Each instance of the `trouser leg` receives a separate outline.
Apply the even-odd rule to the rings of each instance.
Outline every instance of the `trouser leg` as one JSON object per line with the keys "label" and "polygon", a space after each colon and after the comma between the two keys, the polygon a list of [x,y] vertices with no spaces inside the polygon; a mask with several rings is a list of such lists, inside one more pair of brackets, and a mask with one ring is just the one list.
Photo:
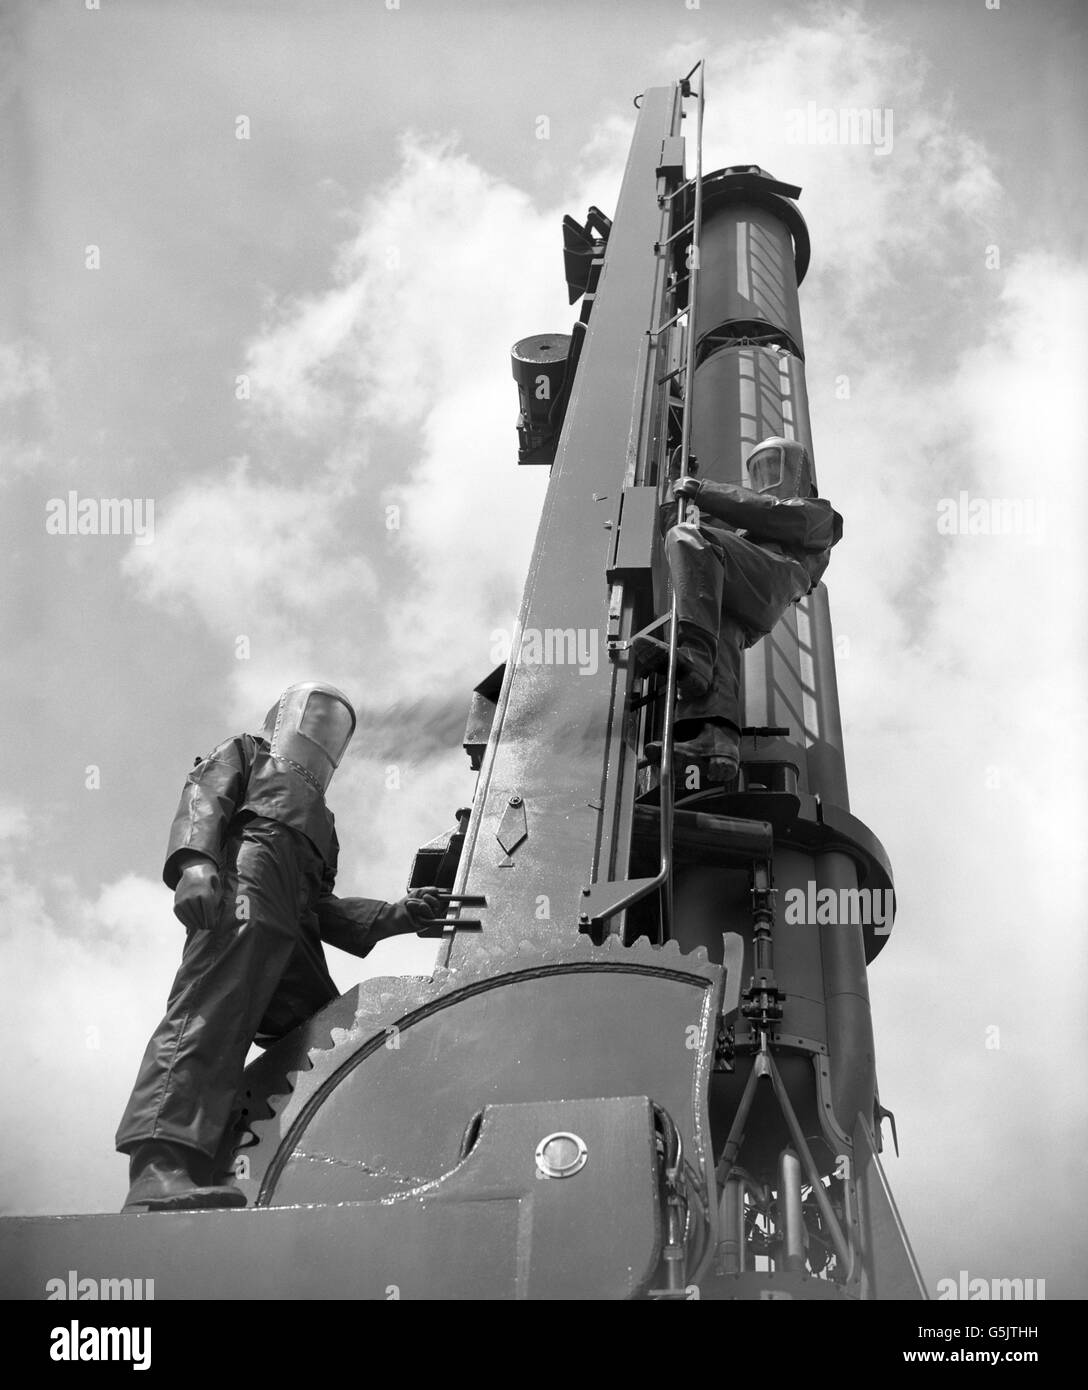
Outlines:
{"label": "trouser leg", "polygon": [[671,527],[665,538],[666,555],[676,601],[680,641],[686,635],[699,635],[708,646],[711,661],[717,644],[722,603],[723,566],[720,548],[703,532],[689,523]]}
{"label": "trouser leg", "polygon": [[[299,940],[252,1040],[258,1047],[267,1048],[307,1021],[338,996],[339,992],[330,975],[320,939],[317,920],[310,913],[303,916]],[[220,1180],[230,1173],[240,1136],[252,1121],[247,1111],[244,1077],[236,1096],[231,1118],[225,1130],[211,1170]]]}
{"label": "trouser leg", "polygon": [[735,619],[750,636],[749,646],[761,636],[770,632],[790,605],[807,591],[809,578],[800,565],[735,533],[720,533],[719,538],[723,568],[722,599],[723,612]]}
{"label": "trouser leg", "polygon": [[742,726],[740,703],[740,688],[744,649],[746,642],[745,630],[730,616],[722,613],[712,680],[709,690],[704,694],[692,699],[678,699],[676,707],[676,722],[688,720],[702,722],[712,719],[727,721],[739,733]]}
{"label": "trouser leg", "polygon": [[794,599],[804,592],[807,581],[800,567],[733,533],[718,533],[715,538],[721,569],[719,633],[712,684],[704,696],[677,702],[677,720],[724,720],[741,729],[740,689],[744,650],[770,632]]}
{"label": "trouser leg", "polygon": [[115,1138],[122,1153],[148,1139],[165,1139],[212,1156],[217,1151],[241,1085],[246,1054],[296,948],[300,928],[299,868],[295,854],[243,836],[228,846],[218,920],[212,931],[190,929],[164,1017],[148,1044],[131,1097]]}
{"label": "trouser leg", "polygon": [[254,1041],[261,1046],[269,1046],[312,1017],[340,994],[330,975],[321,942],[316,918],[308,914],[304,918],[297,943],[273,997],[260,1021]]}

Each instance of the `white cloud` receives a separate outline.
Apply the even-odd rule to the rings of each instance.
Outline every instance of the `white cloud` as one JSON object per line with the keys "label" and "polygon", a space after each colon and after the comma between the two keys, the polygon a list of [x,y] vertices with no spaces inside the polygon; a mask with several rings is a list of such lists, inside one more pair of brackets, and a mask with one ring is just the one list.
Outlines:
{"label": "white cloud", "polygon": [[[249,709],[315,659],[350,692],[357,691],[376,708],[433,693],[437,680],[464,700],[490,667],[491,629],[512,624],[545,483],[543,470],[517,470],[514,425],[517,407],[508,354],[513,340],[530,332],[568,327],[572,317],[563,293],[558,211],[541,216],[523,191],[487,175],[450,144],[430,145],[408,138],[399,174],[362,209],[357,234],[331,255],[330,288],[270,310],[271,325],[248,345],[256,461],[234,467],[225,480],[201,478],[159,507],[155,545],[133,550],[124,567],[146,597],[173,609],[192,609],[217,633],[260,631],[267,658],[252,661],[234,680],[236,709]],[[303,438],[306,449],[319,440],[325,453],[315,475],[302,479],[289,460]],[[371,526],[365,543],[348,521],[351,506]],[[397,530],[383,525],[387,507],[400,508]]]}
{"label": "white cloud", "polygon": [[25,339],[16,341],[0,342],[0,408],[36,393],[49,391],[52,383],[48,357],[42,346]]}
{"label": "white cloud", "polygon": [[0,841],[23,841],[29,836],[31,828],[31,819],[24,808],[8,804],[0,804]]}
{"label": "white cloud", "polygon": [[372,599],[376,582],[372,565],[360,553],[327,564],[327,550],[336,543],[344,492],[323,488],[320,477],[290,487],[253,479],[245,461],[235,461],[224,478],[198,482],[167,499],[157,512],[154,545],[133,548],[124,563],[125,571],[139,582],[147,598],[177,606],[183,601],[192,605],[205,621],[218,624],[226,613],[240,619],[269,611],[292,626],[320,616],[335,605]]}
{"label": "white cloud", "polygon": [[[551,310],[559,300],[560,282],[541,292],[537,266],[548,258],[558,266],[558,226],[535,212],[525,191],[489,176],[450,142],[436,144],[406,137],[398,175],[371,198],[360,213],[358,234],[336,252],[332,286],[326,292],[282,305],[278,323],[254,340],[247,349],[256,405],[294,429],[309,427],[319,404],[341,419],[345,406],[356,421],[390,426],[419,424],[446,395],[505,366],[514,317],[521,308]],[[487,356],[496,343],[502,345],[497,364]]]}
{"label": "white cloud", "polygon": [[0,483],[14,481],[19,475],[31,473],[40,466],[47,456],[42,440],[49,430],[55,409],[55,389],[49,356],[43,346],[29,338],[0,342],[0,455],[4,459],[0,472]]}
{"label": "white cloud", "polygon": [[17,1044],[0,1081],[0,1097],[5,1113],[21,1117],[0,1158],[0,1187],[6,1212],[117,1209],[126,1189],[126,1162],[113,1152],[113,1137],[148,1037],[161,1013],[184,936],[170,910],[170,895],[162,885],[132,874],[102,887],[96,900],[83,901],[63,879],[49,883],[47,896],[9,863],[0,866],[0,1005],[8,1038]]}
{"label": "white cloud", "polygon": [[361,312],[366,311],[361,280],[295,304],[289,320],[249,346],[246,359],[259,407],[276,410],[284,422],[301,431],[324,422],[324,417],[342,418],[345,404],[342,394],[321,383],[322,370],[342,352],[350,340]]}
{"label": "white cloud", "polygon": [[222,477],[200,477],[161,503],[156,512],[154,544],[131,547],[121,566],[143,598],[176,613],[194,612],[231,656],[240,637],[249,642],[249,656],[236,661],[231,690],[233,716],[247,718],[265,709],[285,686],[300,679],[323,678],[351,687],[358,667],[358,645],[367,632],[367,616],[379,594],[375,565],[353,541],[350,525],[353,486],[339,477],[319,474],[288,483],[256,478],[246,461],[235,461]]}

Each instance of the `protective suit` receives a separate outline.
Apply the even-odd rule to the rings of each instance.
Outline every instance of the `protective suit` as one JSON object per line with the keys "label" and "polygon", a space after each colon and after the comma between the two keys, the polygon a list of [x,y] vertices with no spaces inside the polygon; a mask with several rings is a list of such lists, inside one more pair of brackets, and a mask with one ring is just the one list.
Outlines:
{"label": "protective suit", "polygon": [[443,911],[441,900],[425,889],[397,903],[333,895],[339,844],[323,794],[354,730],[355,715],[347,698],[330,686],[292,686],[272,709],[259,736],[242,734],[219,745],[190,772],[171,829],[162,878],[175,892],[175,913],[188,927],[184,952],[163,1019],[150,1040],[116,1137],[117,1149],[133,1155],[133,1185],[126,1208],[232,1204],[228,1188],[204,1186],[231,1119],[250,1043],[268,1045],[297,1026],[338,995],[321,948],[324,941],[361,957],[386,936],[418,930]]}
{"label": "protective suit", "polygon": [[[699,507],[699,522],[668,525],[665,545],[678,613],[678,690],[675,752],[682,757],[706,757],[710,762],[710,780],[728,780],[737,770],[741,720],[740,689],[743,650],[771,631],[789,605],[812,591],[827,568],[831,549],[842,537],[842,519],[826,500],[816,497],[808,453],[799,442],[772,437],[754,447],[747,464],[753,488],[688,478],[674,484],[674,498],[682,497]],[[635,651],[645,665],[661,665],[660,647],[656,653]]]}

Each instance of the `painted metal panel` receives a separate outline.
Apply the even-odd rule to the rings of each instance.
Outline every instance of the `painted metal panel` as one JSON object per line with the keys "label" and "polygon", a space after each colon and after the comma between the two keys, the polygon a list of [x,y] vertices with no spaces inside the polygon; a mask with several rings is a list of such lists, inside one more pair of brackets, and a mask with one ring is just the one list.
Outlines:
{"label": "painted metal panel", "polygon": [[[662,140],[680,129],[677,90],[655,87],[645,93],[550,483],[496,719],[497,734],[483,764],[458,886],[459,891],[487,895],[488,907],[482,912],[485,938],[554,940],[577,935],[580,888],[592,881],[598,849],[607,744],[617,698],[621,711],[627,674],[611,666],[605,648],[610,593],[606,577],[622,490],[642,446],[644,399],[651,363],[649,331],[660,322],[664,291],[664,263],[654,246],[666,233],[668,214],[658,203]],[[506,856],[495,835],[512,797],[521,797],[528,834],[513,854]],[[452,939],[447,962],[455,966],[466,948],[462,932]],[[535,662],[523,639],[540,642],[546,660]]]}

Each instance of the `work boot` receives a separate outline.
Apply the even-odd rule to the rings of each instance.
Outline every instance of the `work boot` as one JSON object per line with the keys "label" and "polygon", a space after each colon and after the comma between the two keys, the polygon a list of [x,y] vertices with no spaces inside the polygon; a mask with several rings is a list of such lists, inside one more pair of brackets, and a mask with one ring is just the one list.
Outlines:
{"label": "work boot", "polygon": [[[681,699],[694,700],[707,693],[712,682],[714,665],[709,643],[695,635],[681,633],[677,649],[677,693]],[[630,650],[638,674],[650,673],[661,674],[667,673],[669,645],[648,635],[639,635],[632,640]]]}
{"label": "work boot", "polygon": [[[692,762],[705,762],[707,766],[707,780],[712,783],[726,783],[736,777],[739,767],[739,742],[737,732],[731,727],[722,723],[707,721],[695,735],[673,743],[673,768]],[[657,764],[661,762],[662,746],[660,741],[645,744],[644,754],[648,762]]]}
{"label": "work boot", "polygon": [[246,1195],[230,1184],[202,1186],[194,1175],[207,1161],[199,1152],[168,1141],[153,1140],[139,1144],[130,1156],[130,1189],[122,1213],[246,1206]]}

